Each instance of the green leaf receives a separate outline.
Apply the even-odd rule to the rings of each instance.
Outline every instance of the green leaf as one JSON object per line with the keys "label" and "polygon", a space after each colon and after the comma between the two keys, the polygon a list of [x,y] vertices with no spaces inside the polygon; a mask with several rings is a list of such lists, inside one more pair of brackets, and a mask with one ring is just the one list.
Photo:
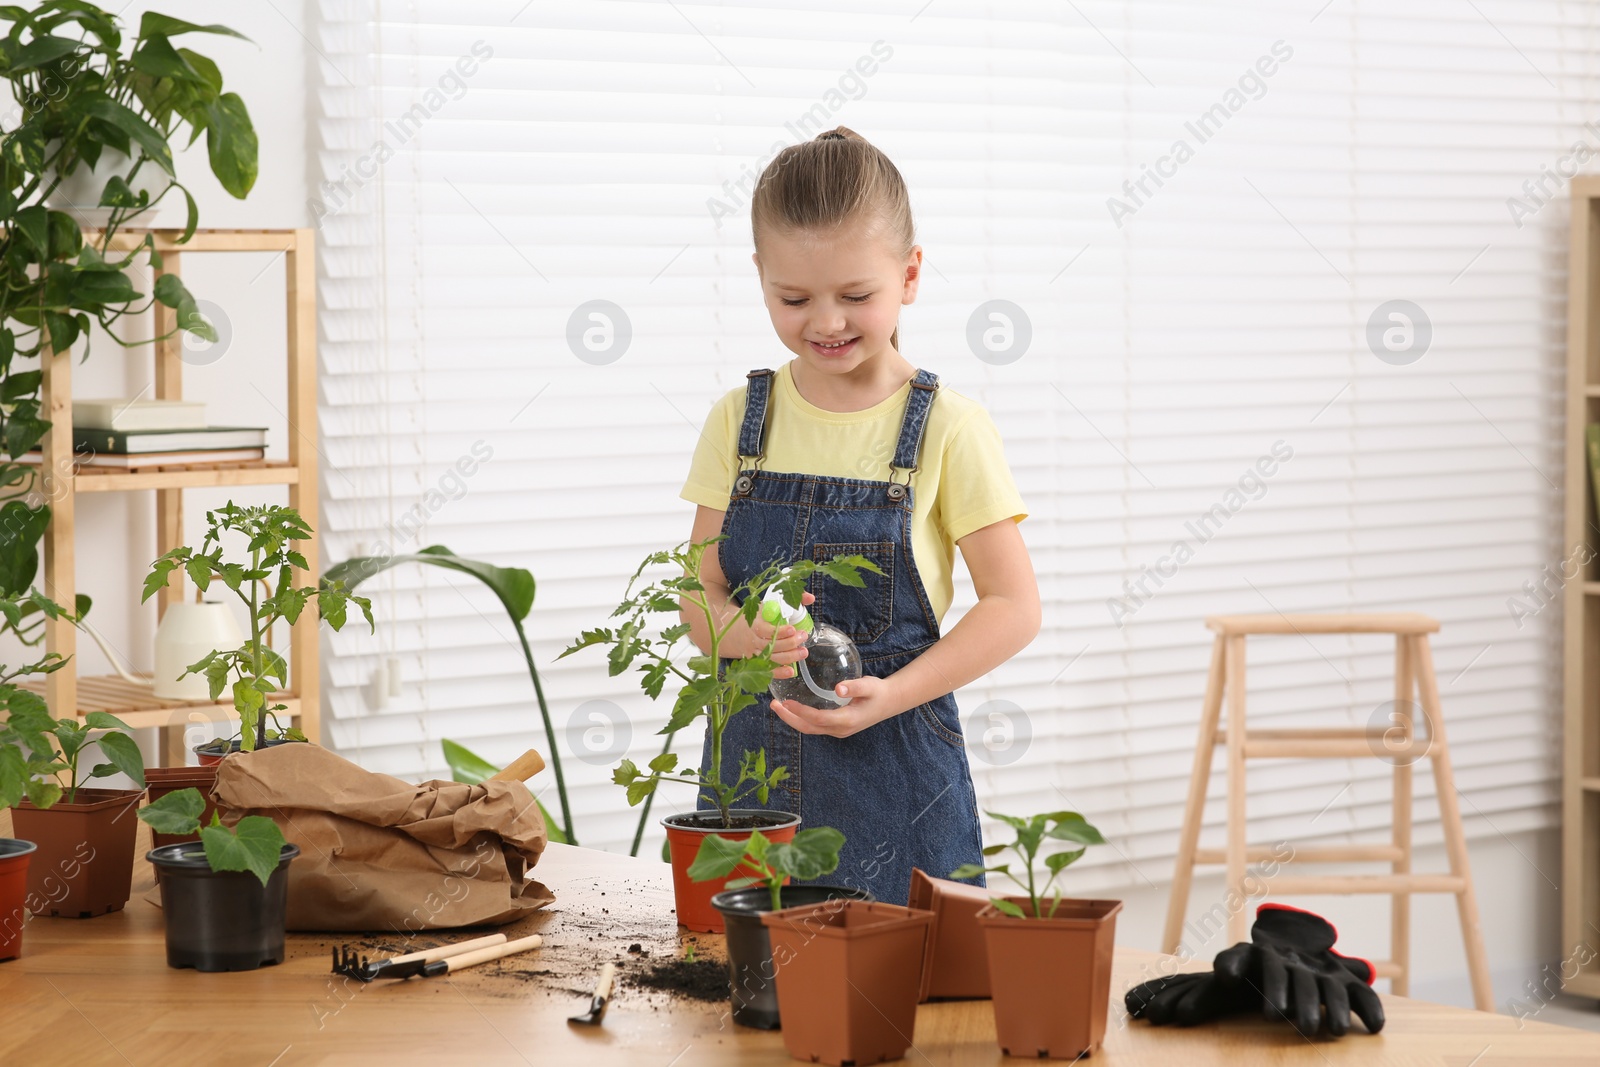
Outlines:
{"label": "green leaf", "polygon": [[952,879],[961,880],[971,879],[985,873],[986,868],[976,864],[963,864],[950,873],[948,877]]}
{"label": "green leaf", "polygon": [[650,771],[658,773],[667,773],[675,770],[678,760],[678,754],[670,752],[665,752],[652,759],[648,764]]}
{"label": "green leaf", "polygon": [[173,47],[166,36],[154,35],[144,39],[130,59],[134,69],[158,78],[163,77],[208,85],[203,77]]}
{"label": "green leaf", "polygon": [[1077,860],[1084,854],[1085,849],[1079,849],[1059,852],[1049,855],[1044,858],[1045,867],[1053,874],[1057,873]]}
{"label": "green leaf", "polygon": [[199,819],[205,808],[205,799],[196,788],[186,788],[171,792],[138,810],[138,817],[158,833],[181,835],[193,834],[199,830]]}
{"label": "green leaf", "polygon": [[127,136],[141,148],[148,157],[170,175],[174,174],[172,155],[165,137],[142,117],[124,105],[106,96],[95,96],[88,101],[84,109],[88,114],[105,122]]}
{"label": "green leaf", "polygon": [[78,42],[67,38],[52,36],[39,36],[17,50],[6,65],[6,72],[16,84],[16,76],[28,71],[35,70],[75,52],[79,47]]}
{"label": "green leaf", "polygon": [[47,780],[29,779],[25,786],[25,791],[30,802],[35,806],[41,808],[48,808],[54,805],[60,798],[62,794],[62,789],[56,782]]}
{"label": "green leaf", "polygon": [[30,205],[19,210],[14,217],[14,225],[34,247],[40,259],[48,258],[49,248],[49,234],[47,209],[41,205]]}
{"label": "green leaf", "polygon": [[986,810],[986,814],[995,819],[1002,822],[1016,830],[1020,831],[1026,828],[1028,824],[1023,819]]}
{"label": "green leaf", "polygon": [[1009,846],[1002,844],[996,844],[982,849],[983,856],[991,856],[996,855],[1004,851]]}
{"label": "green leaf", "polygon": [[211,660],[203,670],[208,681],[209,699],[214,702],[218,700],[222,692],[227,686],[230,667],[230,660],[222,656],[217,656]]}
{"label": "green leaf", "polygon": [[831,827],[817,827],[799,830],[791,842],[773,844],[766,859],[775,871],[800,880],[814,880],[833,872],[838,868],[840,851],[845,841],[844,834]]}
{"label": "green leaf", "polygon": [[[433,565],[473,576],[492,590],[513,620],[519,623],[526,619],[534,603],[536,584],[532,573],[522,568],[506,568],[457,556],[443,545],[433,545],[409,555],[356,557],[331,566],[321,579],[324,585],[342,581],[346,588],[353,590],[362,582],[381,572],[397,565],[415,563]],[[586,631],[579,643],[562,655],[591,644],[606,643],[611,640],[610,631]]]}
{"label": "green leaf", "polygon": [[475,784],[481,783],[499,772],[501,768],[495,766],[457,742],[444,738],[441,743],[446,763],[450,767],[453,781]]}
{"label": "green leaf", "polygon": [[74,272],[70,306],[95,310],[104,305],[118,306],[141,298],[142,294],[135,290],[126,275],[117,271],[92,270]]}
{"label": "green leaf", "polygon": [[194,32],[231,36],[242,40],[251,41],[248,37],[226,26],[215,24],[201,25],[154,12],[145,12],[141,19],[139,37],[144,40],[156,36],[171,37]]}
{"label": "green leaf", "polygon": [[224,93],[208,106],[206,136],[211,169],[227,192],[239,199],[245,199],[255,182],[258,172],[258,139],[244,102],[237,93]]}
{"label": "green leaf", "polygon": [[1059,822],[1048,830],[1046,837],[1087,845],[1104,844],[1105,840],[1099,830],[1080,817],[1076,815],[1073,819]]}
{"label": "green leaf", "polygon": [[144,787],[144,767],[142,755],[137,745],[129,735],[115,732],[105,734],[98,739],[99,747],[114,768],[132,779],[136,787]]}
{"label": "green leaf", "polygon": [[285,840],[275,821],[263,816],[250,815],[242,817],[233,831],[215,826],[201,828],[200,835],[212,871],[250,871],[265,886],[280,861]]}
{"label": "green leaf", "polygon": [[1004,899],[997,898],[990,901],[997,910],[1010,917],[1021,919],[1028,917],[1022,908],[1016,904]]}
{"label": "green leaf", "polygon": [[703,838],[695,859],[688,869],[689,877],[695,881],[707,881],[725,877],[738,867],[744,859],[750,843],[760,832],[755,830],[749,839],[739,839],[723,837],[716,834],[707,834]]}

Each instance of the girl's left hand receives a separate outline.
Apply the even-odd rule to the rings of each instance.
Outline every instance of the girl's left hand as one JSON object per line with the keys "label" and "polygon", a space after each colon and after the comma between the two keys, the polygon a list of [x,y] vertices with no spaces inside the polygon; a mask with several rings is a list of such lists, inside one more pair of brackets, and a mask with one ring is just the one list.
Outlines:
{"label": "girl's left hand", "polygon": [[893,686],[884,679],[872,675],[838,684],[835,691],[838,695],[851,697],[850,703],[842,707],[830,709],[818,709],[793,701],[772,700],[770,706],[780,719],[802,734],[848,737],[908,709],[900,706]]}

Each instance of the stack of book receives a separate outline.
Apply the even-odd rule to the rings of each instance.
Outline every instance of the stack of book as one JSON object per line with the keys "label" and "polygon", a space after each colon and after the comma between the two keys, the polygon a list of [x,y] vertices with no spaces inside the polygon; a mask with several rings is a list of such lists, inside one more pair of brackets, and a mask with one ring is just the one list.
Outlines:
{"label": "stack of book", "polygon": [[259,427],[224,427],[207,425],[205,403],[169,400],[90,399],[72,402],[74,461],[81,467],[136,469],[143,467],[245,462],[264,459],[267,429]]}

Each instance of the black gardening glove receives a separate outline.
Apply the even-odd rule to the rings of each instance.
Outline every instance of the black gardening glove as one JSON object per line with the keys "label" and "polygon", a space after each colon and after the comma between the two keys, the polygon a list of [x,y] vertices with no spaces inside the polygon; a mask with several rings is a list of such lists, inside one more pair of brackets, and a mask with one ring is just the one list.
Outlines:
{"label": "black gardening glove", "polygon": [[1214,963],[1216,973],[1248,984],[1257,991],[1266,1018],[1288,1020],[1302,1035],[1311,1036],[1323,1028],[1337,1038],[1349,1030],[1352,1010],[1371,1034],[1381,1030],[1385,1020],[1382,1004],[1371,986],[1376,974],[1369,962],[1332,951],[1337,935],[1333,926],[1320,916],[1283,905],[1268,903],[1259,905],[1250,943],[1241,943],[1219,953]]}
{"label": "black gardening glove", "polygon": [[1259,1009],[1260,995],[1247,983],[1211,972],[1196,972],[1159,977],[1130,988],[1125,995],[1125,1007],[1131,1017],[1144,1019],[1155,1025],[1175,1024],[1181,1026],[1189,1026]]}

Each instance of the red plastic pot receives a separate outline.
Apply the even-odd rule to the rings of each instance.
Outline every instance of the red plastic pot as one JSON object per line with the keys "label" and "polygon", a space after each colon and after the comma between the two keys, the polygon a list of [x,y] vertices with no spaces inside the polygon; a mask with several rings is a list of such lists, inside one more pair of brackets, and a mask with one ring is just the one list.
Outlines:
{"label": "red plastic pot", "polygon": [[720,933],[724,931],[723,917],[711,904],[711,898],[724,890],[728,881],[757,873],[742,865],[725,878],[697,883],[688,876],[688,869],[696,858],[702,839],[711,834],[737,840],[748,839],[752,830],[759,830],[772,842],[787,842],[792,840],[800,822],[799,815],[763,809],[730,809],[730,816],[737,825],[735,829],[723,829],[720,814],[714,810],[675,814],[662,819],[669,845],[677,921],[691,931]]}
{"label": "red plastic pot", "polygon": [[130,895],[137,813],[144,791],[79,788],[71,803],[64,796],[48,809],[37,808],[25,799],[13,811],[13,833],[38,845],[27,873],[28,908],[36,915],[88,918],[123,909]]}
{"label": "red plastic pot", "polygon": [[[977,921],[985,931],[996,1032],[1000,1049],[1008,1056],[1075,1060],[1090,1053],[1102,1043],[1107,1021],[1113,957],[1115,917],[1123,902],[1111,900],[1062,899],[1053,918],[1013,918],[990,905],[978,912]],[[1007,897],[1028,913],[1032,903],[1025,897]]]}
{"label": "red plastic pot", "polygon": [[[216,807],[210,795],[217,779],[217,763],[195,767],[148,768],[144,771],[149,803],[154,803],[169,793],[186,788],[196,788],[207,801],[200,819],[202,825],[208,825]],[[152,831],[152,847],[198,840],[198,834],[186,835],[165,834]]]}
{"label": "red plastic pot", "polygon": [[27,889],[27,873],[36,845],[30,841],[0,837],[0,961],[17,958],[21,955],[23,930],[26,918],[24,908]]}
{"label": "red plastic pot", "polygon": [[845,900],[820,903],[763,914],[760,918],[770,934],[785,1048],[795,1059],[832,1065],[869,1064],[902,1058],[913,1042],[925,942],[932,914],[890,904]]}

